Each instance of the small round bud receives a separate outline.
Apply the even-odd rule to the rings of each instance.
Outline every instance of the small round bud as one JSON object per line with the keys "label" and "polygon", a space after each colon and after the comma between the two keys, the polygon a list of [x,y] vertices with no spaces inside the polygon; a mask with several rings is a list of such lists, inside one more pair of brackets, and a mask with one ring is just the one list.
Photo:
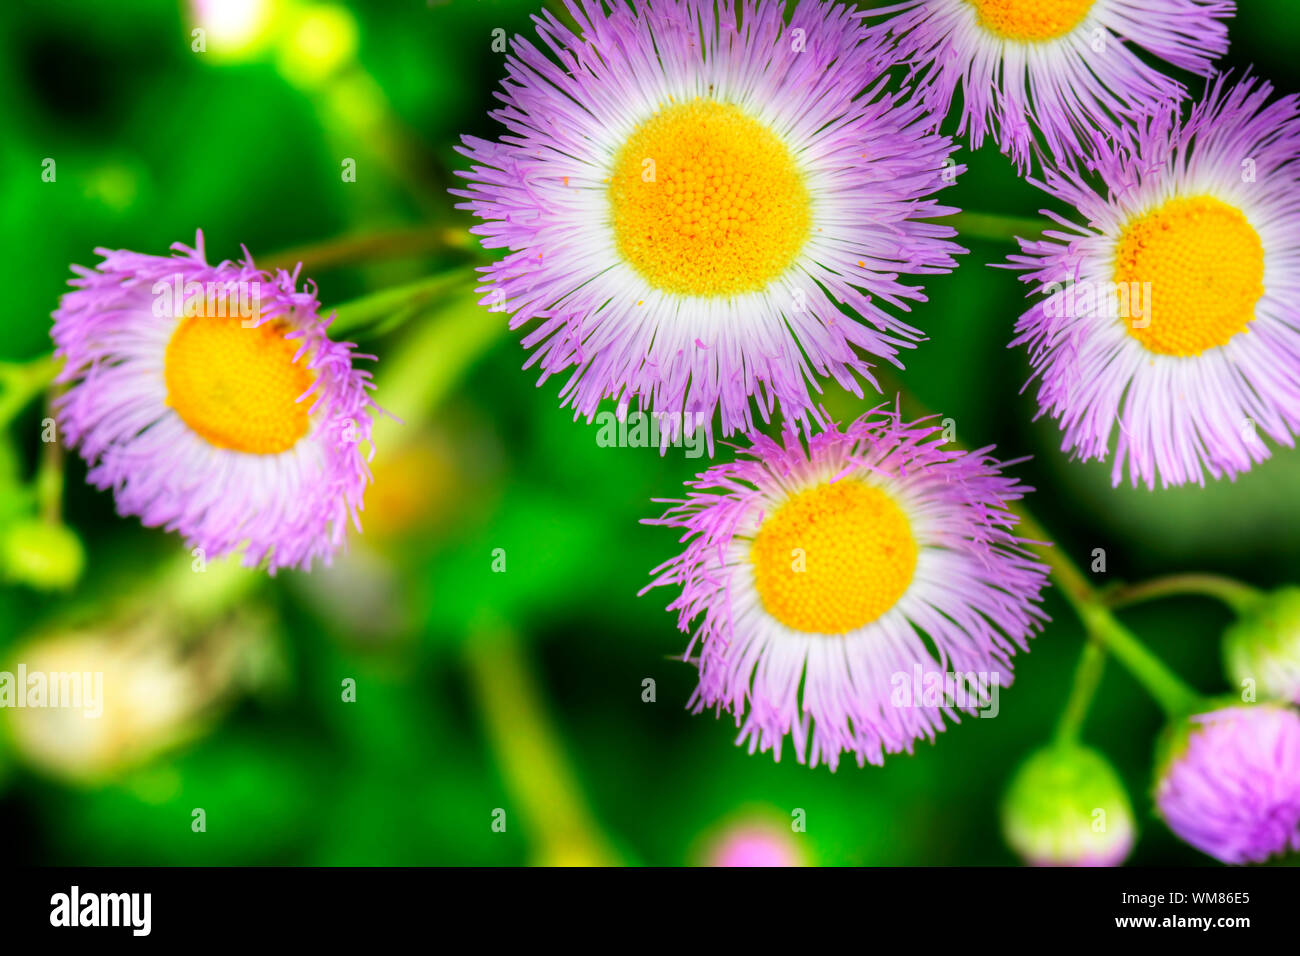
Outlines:
{"label": "small round bud", "polygon": [[[1300,587],[1287,587],[1268,593],[1244,612],[1224,633],[1223,650],[1226,674],[1233,686],[1247,693],[1253,692],[1262,700],[1272,699],[1300,703]],[[1255,696],[1245,696],[1245,700],[1252,702]]]}
{"label": "small round bud", "polygon": [[73,586],[81,576],[85,561],[84,549],[78,536],[68,526],[34,519],[24,519],[0,531],[0,572],[8,581],[23,584],[41,591],[65,590]]}
{"label": "small round bud", "polygon": [[1056,743],[1033,753],[1015,773],[1002,806],[1002,830],[1009,845],[1027,864],[1045,866],[1112,866],[1122,863],[1133,845],[1135,830],[1133,810],[1121,780],[1107,759],[1093,749],[1070,743]]}

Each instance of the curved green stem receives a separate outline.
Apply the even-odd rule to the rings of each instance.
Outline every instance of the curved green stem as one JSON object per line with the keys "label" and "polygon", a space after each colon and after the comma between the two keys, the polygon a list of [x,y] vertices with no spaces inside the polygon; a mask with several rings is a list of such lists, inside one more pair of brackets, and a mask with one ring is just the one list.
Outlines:
{"label": "curved green stem", "polygon": [[1096,590],[1059,547],[1050,544],[1050,538],[1040,524],[1023,508],[1016,508],[1023,534],[1034,542],[1033,549],[1048,564],[1064,595],[1074,608],[1091,637],[1106,647],[1143,686],[1172,719],[1195,711],[1204,699],[1179,678],[1112,614]]}
{"label": "curved green stem", "polygon": [[617,861],[616,855],[591,815],[536,686],[518,639],[509,628],[498,622],[488,622],[472,635],[465,645],[465,663],[508,791],[517,804],[542,864],[608,865]]}
{"label": "curved green stem", "polygon": [[[1074,609],[1092,639],[1103,645],[1143,686],[1170,717],[1181,717],[1197,710],[1206,699],[1187,685],[1120,623],[1112,613],[1104,597],[1069,558],[1062,548],[1053,546],[1051,536],[1022,504],[1014,503],[1009,508],[1019,519],[1017,531],[1047,566],[1061,593]],[[908,407],[923,416],[931,414],[899,386],[900,397]],[[890,381],[886,373],[881,381]]]}
{"label": "curved green stem", "polygon": [[1092,636],[1103,644],[1129,671],[1157,702],[1171,719],[1184,717],[1200,708],[1205,699],[1179,678],[1130,631],[1125,627],[1101,603],[1088,603],[1080,612],[1081,618]]}
{"label": "curved green stem", "polygon": [[1090,706],[1103,674],[1106,657],[1105,647],[1092,639],[1086,641],[1076,669],[1070,695],[1057,727],[1056,736],[1057,743],[1072,743],[1078,740]]}
{"label": "curved green stem", "polygon": [[1182,595],[1199,595],[1218,599],[1238,613],[1246,611],[1263,597],[1263,592],[1255,587],[1225,576],[1203,573],[1188,573],[1159,577],[1133,585],[1119,588],[1106,595],[1106,600],[1110,607],[1117,608],[1129,606],[1149,600]]}
{"label": "curved green stem", "polygon": [[425,313],[404,335],[401,345],[384,363],[377,381],[377,400],[391,416],[377,420],[372,437],[377,449],[383,450],[398,445],[424,421],[467,372],[508,330],[508,317],[480,306],[472,282],[462,276],[461,287],[453,290]]}
{"label": "curved green stem", "polygon": [[381,232],[346,235],[325,241],[287,249],[259,258],[261,267],[291,269],[300,264],[307,272],[336,266],[417,257],[439,252],[458,251],[475,252],[478,248],[475,238],[464,228],[443,224],[401,227]]}
{"label": "curved green stem", "polygon": [[457,269],[422,278],[413,282],[372,293],[334,307],[335,318],[330,327],[332,337],[351,332],[368,325],[390,319],[399,314],[411,315],[435,303],[441,298],[472,281],[473,275],[469,269]]}
{"label": "curved green stem", "polygon": [[956,228],[960,237],[1002,242],[1012,242],[1018,238],[1032,239],[1040,236],[1049,223],[1045,220],[1036,218],[1007,216],[969,211],[961,211],[940,221]]}

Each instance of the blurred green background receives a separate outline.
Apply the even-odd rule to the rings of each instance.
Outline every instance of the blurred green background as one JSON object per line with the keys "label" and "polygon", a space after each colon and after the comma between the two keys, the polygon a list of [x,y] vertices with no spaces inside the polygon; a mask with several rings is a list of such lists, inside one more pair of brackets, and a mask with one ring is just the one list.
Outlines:
{"label": "blurred green background", "polygon": [[[115,516],[110,496],[88,489],[79,457],[67,460],[64,518],[84,542],[85,571],[66,591],[0,584],[0,658],[102,667],[131,691],[93,730],[79,715],[0,711],[0,814],[11,862],[51,864],[502,864],[600,861],[702,863],[725,828],[753,821],[787,835],[794,810],[806,811],[806,832],[788,837],[802,861],[826,864],[1013,864],[997,830],[997,801],[1014,766],[1054,728],[1082,640],[1078,624],[1055,594],[1047,602],[1054,621],[1021,659],[996,721],[967,721],[881,768],[811,769],[734,748],[732,723],[683,709],[694,683],[665,593],[636,597],[651,569],[675,551],[671,532],[637,525],[702,464],[677,450],[598,448],[596,430],[557,407],[558,379],[538,390],[517,340],[457,287],[352,337],[377,356],[378,402],[407,424],[382,431],[362,534],[332,569],[262,581],[217,568],[194,576],[180,539]],[[460,163],[452,148],[461,132],[496,135],[487,114],[503,65],[493,37],[527,31],[537,2],[374,0],[344,6],[253,0],[194,5],[170,0],[55,0],[0,5],[0,212],[9,303],[0,327],[0,361],[19,362],[48,352],[50,317],[73,263],[92,264],[97,245],[159,254],[203,228],[210,259],[235,258],[244,243],[261,264],[287,264],[303,248],[326,306],[467,264],[475,254],[445,191]],[[1005,348],[1024,299],[1013,275],[987,267],[1013,250],[1005,243],[974,241],[959,272],[932,280],[914,321],[933,338],[908,356],[901,380],[920,403],[956,421],[959,441],[1034,459],[1018,471],[1037,491],[1029,505],[1082,565],[1105,548],[1108,581],[1186,570],[1220,571],[1262,585],[1300,580],[1300,454],[1284,450],[1237,482],[1153,493],[1109,486],[1109,465],[1068,463],[1051,422],[1033,423],[1025,354]],[[1117,665],[1109,667],[1084,735],[1119,766],[1140,816],[1134,864],[1207,863],[1151,818],[1147,792],[1158,709]],[[1228,612],[1188,598],[1134,610],[1125,617],[1175,669],[1204,691],[1224,691],[1217,642]],[[1247,0],[1231,27],[1231,67],[1252,65],[1284,91],[1296,89],[1294,0]],[[0,437],[0,531],[36,508],[43,409],[35,402]],[[987,146],[946,200],[976,211],[1030,216],[1046,202]],[[366,234],[393,236],[409,253],[347,257],[327,241]],[[833,393],[827,407],[843,420],[867,404]],[[494,549],[504,549],[506,573],[492,572]],[[56,181],[42,180],[43,160],[56,161]],[[195,52],[194,27],[205,26],[205,51]],[[340,176],[347,159],[356,160],[356,182]]]}

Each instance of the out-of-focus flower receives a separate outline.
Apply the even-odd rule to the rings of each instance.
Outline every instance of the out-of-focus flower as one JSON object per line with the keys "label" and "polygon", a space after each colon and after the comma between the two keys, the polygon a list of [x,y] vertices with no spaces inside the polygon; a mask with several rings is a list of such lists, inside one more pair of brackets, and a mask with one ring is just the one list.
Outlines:
{"label": "out-of-focus flower", "polygon": [[1259,863],[1289,851],[1300,851],[1300,715],[1292,707],[1275,704],[1231,706],[1192,717],[1169,729],[1157,767],[1155,799],[1160,815],[1179,838],[1220,861],[1232,864]]}
{"label": "out-of-focus flower", "polygon": [[836,426],[811,438],[807,447],[789,430],[782,445],[762,435],[733,463],[715,465],[687,483],[692,493],[651,523],[683,530],[685,551],[658,569],[652,585],[681,588],[671,604],[682,630],[696,629],[687,655],[697,648],[700,682],[692,704],[732,712],[750,751],[771,749],[779,760],[784,737],[791,734],[796,760],[837,766],[841,753],[852,753],[860,765],[882,763],[884,753],[911,752],[917,738],[931,738],[960,713],[996,707],[998,687],[1011,683],[1011,658],[1040,624],[1038,600],[1047,575],[1011,530],[1018,521],[1006,507],[1028,489],[1000,473],[1003,466],[985,453],[945,448],[935,427],[903,422],[896,412],[875,411],[841,430]]}
{"label": "out-of-focus flower", "polygon": [[277,53],[277,65],[282,74],[297,85],[310,87],[327,79],[354,59],[359,41],[356,17],[342,5],[313,5],[292,8],[284,17],[284,30]]}
{"label": "out-of-focus flower", "polygon": [[58,632],[26,641],[11,650],[0,673],[0,729],[18,760],[47,775],[72,783],[94,784],[141,765],[199,734],[237,680],[257,633],[247,622],[217,629],[196,644],[182,648],[156,623],[140,622],[126,629],[118,625],[100,632],[80,631]]}
{"label": "out-of-focus flower", "polygon": [[1185,122],[1171,106],[1138,121],[1133,131],[1098,144],[1096,167],[1103,191],[1075,168],[1047,169],[1044,188],[1074,207],[1087,225],[1054,216],[1061,229],[1040,241],[1021,241],[1022,253],[1010,261],[1043,297],[1019,319],[1015,343],[1027,345],[1038,386],[1038,409],[1061,422],[1064,450],[1084,459],[1105,459],[1117,434],[1111,477],[1118,485],[1127,463],[1130,482],[1168,486],[1239,474],[1270,455],[1262,436],[1291,447],[1300,424],[1300,97],[1291,95],[1270,103],[1272,86],[1249,77],[1233,84],[1221,76]]}
{"label": "out-of-focus flower", "polygon": [[1087,155],[1099,128],[1111,128],[1123,118],[1151,110],[1186,96],[1185,87],[1142,59],[1141,49],[1172,65],[1204,75],[1211,73],[1213,60],[1228,51],[1228,31],[1222,20],[1236,12],[1234,0],[910,0],[871,12],[875,15],[894,15],[886,24],[915,68],[919,93],[939,117],[945,116],[958,92],[962,102],[958,135],[966,134],[977,149],[987,134],[1023,168],[1029,165],[1037,130],[1057,160]]}
{"label": "out-of-focus flower", "polygon": [[702,859],[706,865],[717,867],[799,867],[805,865],[805,856],[788,826],[784,828],[764,820],[746,820],[726,826],[709,840]]}
{"label": "out-of-focus flower", "polygon": [[343,544],[348,523],[357,524],[369,473],[371,416],[370,373],[353,368],[353,345],[330,341],[312,282],[297,292],[298,273],[257,271],[245,249],[245,262],[207,265],[200,233],[194,250],[176,243],[177,257],[161,257],[127,251],[97,250],[105,259],[96,270],[74,267],[78,275],[54,315],[53,339],[66,364],[59,380],[69,386],[56,405],[63,433],[90,464],[88,480],[101,489],[112,489],[119,512],[180,533],[208,559],[242,550],[244,564],[309,569],[318,557],[327,563]]}
{"label": "out-of-focus flower", "polygon": [[1256,691],[1265,698],[1300,704],[1300,587],[1285,587],[1264,595],[1258,602],[1246,609],[1224,634],[1223,647],[1226,670],[1230,682],[1239,688],[1253,680]]}
{"label": "out-of-focus flower", "polygon": [[474,228],[486,248],[509,251],[486,272],[485,305],[510,315],[511,328],[533,325],[523,341],[544,380],[567,372],[561,400],[590,422],[603,398],[659,414],[665,442],[702,427],[710,434],[719,409],[723,434],[754,428],[753,398],[764,421],[777,405],[790,421],[819,416],[808,389],[825,375],[859,395],[871,369],[858,350],[891,362],[922,335],[887,311],[925,298],[902,278],[949,271],[955,264],[954,230],[925,220],[952,212],[930,198],[958,173],[950,139],[933,134],[934,119],[903,93],[885,92],[894,55],[882,32],[869,32],[851,7],[812,0],[795,5],[739,0],[654,0],[633,4],[581,0],[571,6],[576,32],[548,10],[535,19],[546,54],[522,37],[514,38],[496,119],[507,129],[498,141],[464,136],[468,189],[452,191],[482,223]]}
{"label": "out-of-focus flower", "polygon": [[385,453],[374,465],[376,484],[370,494],[367,512],[367,538],[389,540],[428,534],[431,528],[456,516],[465,506],[463,498],[472,497],[475,489],[465,487],[471,479],[464,473],[472,466],[460,458],[453,441],[460,437],[434,430],[412,430],[402,443],[391,448],[385,444]]}
{"label": "out-of-focus flower", "polygon": [[203,30],[203,52],[219,60],[236,61],[254,58],[263,52],[275,33],[277,20],[286,4],[283,0],[190,0],[190,28]]}
{"label": "out-of-focus flower", "polygon": [[1043,866],[1117,866],[1128,856],[1134,841],[1135,827],[1132,806],[1121,780],[1109,761],[1094,749],[1075,744],[1057,743],[1033,753],[1017,771],[1004,798],[1001,815],[1003,832],[1009,845],[1027,864]]}

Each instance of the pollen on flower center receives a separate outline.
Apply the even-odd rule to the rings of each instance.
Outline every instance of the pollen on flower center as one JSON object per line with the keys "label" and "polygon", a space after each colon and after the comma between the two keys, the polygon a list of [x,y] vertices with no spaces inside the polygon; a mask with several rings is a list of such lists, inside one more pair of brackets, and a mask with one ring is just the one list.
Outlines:
{"label": "pollen on flower center", "polygon": [[1005,39],[1024,42],[1038,42],[1056,39],[1067,34],[1078,26],[1094,4],[1096,0],[967,0],[975,9],[978,23],[989,31]]}
{"label": "pollen on flower center", "polygon": [[722,296],[760,290],[789,266],[812,232],[810,196],[789,148],[770,130],[734,105],[700,99],[668,107],[655,115],[632,134],[617,154],[609,189],[612,221],[619,253],[656,289],[693,296]]}
{"label": "pollen on flower center", "polygon": [[1149,290],[1144,310],[1131,310],[1123,320],[1129,333],[1151,352],[1173,356],[1194,356],[1228,342],[1235,335],[1246,330],[1255,315],[1255,306],[1264,292],[1264,249],[1258,234],[1240,210],[1212,196],[1169,199],[1154,210],[1132,220],[1124,229],[1117,244],[1114,273],[1116,283],[1126,283],[1129,290]]}
{"label": "pollen on flower center", "polygon": [[870,623],[890,609],[908,588],[916,568],[918,549],[907,517],[895,501],[881,489],[852,479],[818,485],[796,494],[765,519],[749,550],[757,591],[767,612],[795,631],[840,635]]}
{"label": "pollen on flower center", "polygon": [[213,317],[197,316],[181,319],[166,348],[164,364],[167,404],[198,434],[217,447],[255,454],[275,454],[289,449],[309,431],[308,401],[296,401],[312,385],[313,374],[306,366],[306,356],[294,362],[299,342],[285,339],[285,325],[268,321],[249,329],[240,317]]}

